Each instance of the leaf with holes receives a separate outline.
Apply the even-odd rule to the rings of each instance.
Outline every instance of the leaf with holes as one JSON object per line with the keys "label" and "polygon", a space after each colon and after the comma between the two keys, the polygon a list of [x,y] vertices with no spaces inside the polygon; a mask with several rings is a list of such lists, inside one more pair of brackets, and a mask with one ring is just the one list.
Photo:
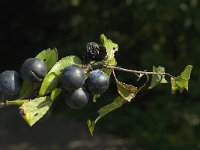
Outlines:
{"label": "leaf with holes", "polygon": [[48,97],[44,97],[36,98],[32,100],[27,101],[19,108],[20,112],[21,115],[30,126],[34,125],[35,123],[45,115],[51,106],[53,101],[47,96]]}
{"label": "leaf with holes", "polygon": [[75,64],[75,65],[79,65],[79,66],[81,65],[81,61],[79,57],[75,56],[69,56],[65,57],[60,60],[56,63],[45,77],[42,83],[39,93],[40,96],[44,96],[48,91],[48,93],[55,89],[57,87],[60,76],[63,69],[68,66]]}
{"label": "leaf with holes", "polygon": [[136,95],[138,91],[137,87],[136,87],[132,85],[121,82],[117,79],[115,73],[113,73],[117,84],[118,93],[126,100],[130,102]]}
{"label": "leaf with holes", "polygon": [[52,68],[49,73],[53,72],[57,74],[58,75],[60,75],[61,71],[66,67],[74,64],[79,66],[83,63],[81,63],[81,59],[78,57],[73,55],[71,56],[67,56],[58,61]]}
{"label": "leaf with holes", "polygon": [[115,52],[118,51],[118,44],[114,43],[109,39],[107,39],[107,37],[103,34],[100,35],[100,40],[105,48],[106,48],[107,56],[108,63],[114,60],[112,60],[115,56]]}
{"label": "leaf with holes", "polygon": [[188,83],[190,79],[191,72],[193,67],[192,65],[187,65],[189,66],[186,66],[183,72],[182,72],[180,76],[176,77],[171,77],[171,84],[172,94],[174,94],[178,89],[181,93],[185,90],[184,89],[188,91]]}
{"label": "leaf with holes", "polygon": [[49,71],[58,60],[58,53],[56,48],[52,49],[48,48],[50,49],[44,50],[37,55],[36,58],[42,59],[45,63],[47,66],[47,70]]}
{"label": "leaf with holes", "polygon": [[88,123],[89,132],[90,130],[91,135],[93,135],[94,129],[97,122],[106,115],[120,107],[124,105],[124,104],[128,101],[123,98],[124,97],[118,96],[113,102],[105,106],[103,106],[100,110],[99,108],[98,114],[99,114],[95,121],[88,120],[87,125]]}
{"label": "leaf with holes", "polygon": [[[165,80],[165,75],[152,75],[152,78],[151,83],[149,89],[151,89],[159,85],[159,84],[163,84],[168,83],[166,79]],[[160,73],[165,73],[165,68],[160,66],[158,67],[153,66],[153,72]]]}

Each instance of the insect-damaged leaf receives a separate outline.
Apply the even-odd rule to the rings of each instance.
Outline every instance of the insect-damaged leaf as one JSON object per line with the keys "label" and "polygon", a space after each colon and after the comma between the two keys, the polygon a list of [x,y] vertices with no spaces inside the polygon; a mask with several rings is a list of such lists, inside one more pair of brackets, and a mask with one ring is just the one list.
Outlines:
{"label": "insect-damaged leaf", "polygon": [[100,37],[100,39],[104,47],[106,48],[107,56],[108,63],[114,60],[111,60],[114,58],[116,50],[117,52],[118,50],[118,44],[114,43],[109,39],[108,40],[104,34],[101,34]]}
{"label": "insect-damaged leaf", "polygon": [[56,48],[52,49],[48,48],[50,49],[44,50],[37,55],[36,58],[42,59],[45,63],[47,66],[47,70],[49,71],[57,61],[58,59],[58,53]]}
{"label": "insect-damaged leaf", "polygon": [[[151,89],[159,85],[160,84],[168,83],[166,79],[165,80],[165,75],[157,75],[153,74],[152,77],[151,83],[149,89]],[[153,66],[153,72],[158,73],[162,73],[160,74],[165,73],[165,68],[160,66],[158,67]]]}
{"label": "insect-damaged leaf", "polygon": [[126,100],[130,102],[136,95],[138,91],[137,87],[136,87],[132,85],[121,82],[117,79],[115,74],[113,71],[113,74],[115,78],[117,86],[118,92],[122,97],[123,98]]}
{"label": "insect-damaged leaf", "polygon": [[47,96],[48,97],[44,97],[36,98],[32,100],[28,100],[21,105],[19,109],[20,109],[20,112],[22,116],[25,120],[30,126],[34,125],[36,122],[44,116],[51,106],[53,101]]}

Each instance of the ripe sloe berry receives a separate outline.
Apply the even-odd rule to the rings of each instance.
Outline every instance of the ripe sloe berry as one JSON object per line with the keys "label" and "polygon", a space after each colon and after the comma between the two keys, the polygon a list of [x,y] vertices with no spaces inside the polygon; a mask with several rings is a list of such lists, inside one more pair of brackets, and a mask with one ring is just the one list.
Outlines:
{"label": "ripe sloe berry", "polygon": [[87,105],[89,99],[89,95],[85,89],[81,88],[78,89],[72,92],[67,92],[65,96],[65,101],[69,107],[70,106],[72,108],[76,109],[80,109]]}
{"label": "ripe sloe berry", "polygon": [[20,71],[20,73],[23,79],[32,83],[33,82],[41,82],[47,73],[47,67],[43,60],[36,58],[30,58],[26,60],[25,61],[22,65]]}
{"label": "ripe sloe berry", "polygon": [[12,70],[8,70],[3,72],[0,74],[0,93],[2,94],[0,94],[3,99],[5,99],[9,100],[17,98],[18,94],[19,95],[21,87],[21,80],[19,75],[16,71]]}
{"label": "ripe sloe berry", "polygon": [[91,71],[88,78],[86,79],[85,84],[88,90],[91,94],[102,94],[108,89],[109,85],[109,80],[107,75],[102,71],[98,69]]}
{"label": "ripe sloe berry", "polygon": [[76,65],[72,65],[67,67],[62,71],[61,78],[60,82],[63,88],[69,91],[73,91],[83,86],[85,76],[82,68]]}

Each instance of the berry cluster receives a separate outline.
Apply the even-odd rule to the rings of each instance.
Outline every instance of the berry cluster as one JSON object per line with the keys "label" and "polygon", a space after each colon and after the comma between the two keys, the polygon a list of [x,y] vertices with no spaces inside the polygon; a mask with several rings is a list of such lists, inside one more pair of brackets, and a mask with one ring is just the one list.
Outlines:
{"label": "berry cluster", "polygon": [[[108,89],[109,85],[109,80],[107,75],[101,70],[97,69],[90,71],[88,76],[86,77],[84,69],[77,65],[71,65],[64,68],[61,73],[60,83],[61,87],[65,92],[65,101],[71,108],[78,109],[83,108],[88,102],[89,98],[95,95],[102,94]],[[18,98],[20,93],[22,80],[28,81],[30,83],[41,83],[48,72],[47,67],[44,61],[40,59],[36,58],[30,58],[25,60],[20,69],[20,74],[13,70],[9,70],[5,71],[0,74],[0,100],[13,100]],[[89,42],[86,46],[85,53],[83,57],[88,59],[86,61],[100,61],[104,59],[106,55],[105,47],[101,46],[94,42]]]}
{"label": "berry cluster", "polygon": [[61,79],[60,81],[62,86],[66,91],[65,97],[65,101],[71,108],[78,109],[83,108],[88,102],[90,95],[101,94],[102,94],[108,89],[109,85],[109,81],[107,75],[102,71],[98,69],[91,71],[87,79],[85,81],[85,76],[84,72],[82,68],[76,65],[72,65],[67,67],[62,71]]}
{"label": "berry cluster", "polygon": [[47,67],[43,60],[36,58],[30,58],[26,60],[25,61],[22,65],[20,70],[20,74],[13,70],[7,70],[1,73],[0,76],[0,100],[12,100],[17,99],[20,93],[22,79],[31,83],[38,82],[42,82],[43,79],[47,73]]}

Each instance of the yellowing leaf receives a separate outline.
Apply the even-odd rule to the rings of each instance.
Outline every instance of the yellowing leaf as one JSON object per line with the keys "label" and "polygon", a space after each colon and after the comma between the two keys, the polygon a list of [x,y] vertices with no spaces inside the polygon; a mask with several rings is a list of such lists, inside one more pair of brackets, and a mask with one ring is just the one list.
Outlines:
{"label": "yellowing leaf", "polygon": [[117,85],[118,92],[122,97],[123,98],[128,101],[130,102],[136,95],[138,90],[137,87],[136,87],[132,85],[127,84],[119,81],[116,77],[115,73],[113,73],[116,81]]}
{"label": "yellowing leaf", "polygon": [[132,85],[126,84],[119,81],[117,81],[117,83],[118,93],[126,100],[130,102],[136,95],[137,91],[137,87],[136,87]]}

